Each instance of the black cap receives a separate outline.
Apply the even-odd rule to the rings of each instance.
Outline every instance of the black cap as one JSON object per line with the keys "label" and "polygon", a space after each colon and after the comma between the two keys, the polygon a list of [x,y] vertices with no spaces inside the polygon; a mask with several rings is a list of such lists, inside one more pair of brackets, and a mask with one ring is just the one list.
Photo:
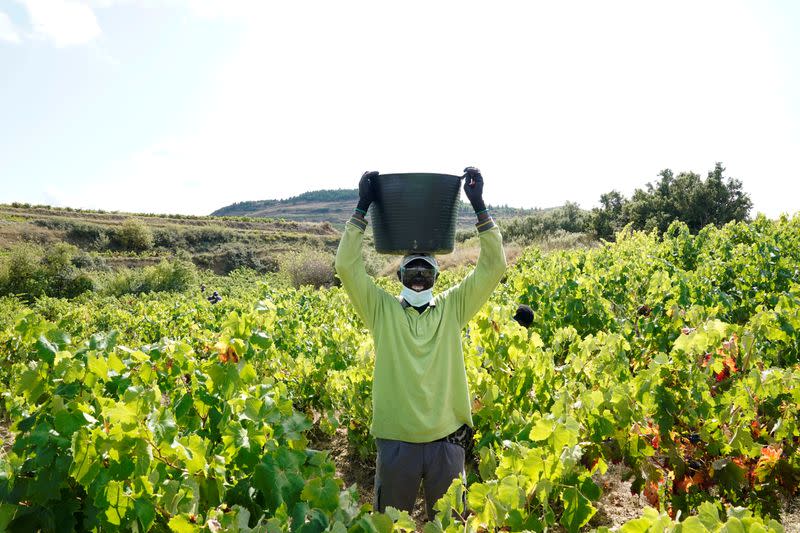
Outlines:
{"label": "black cap", "polygon": [[513,319],[517,321],[520,325],[526,328],[530,327],[533,321],[534,316],[532,310],[529,306],[521,303],[518,307]]}

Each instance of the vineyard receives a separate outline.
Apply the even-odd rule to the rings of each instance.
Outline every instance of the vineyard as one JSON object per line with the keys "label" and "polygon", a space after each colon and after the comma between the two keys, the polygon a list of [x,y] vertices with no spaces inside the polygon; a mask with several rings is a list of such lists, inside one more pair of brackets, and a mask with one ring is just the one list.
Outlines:
{"label": "vineyard", "polygon": [[[462,334],[476,430],[475,457],[470,461],[466,486],[457,480],[438,504],[435,520],[421,525],[405,512],[372,513],[369,494],[343,482],[321,435],[346,435],[348,446],[367,463],[374,460],[374,446],[368,432],[371,414],[372,340],[341,289],[296,289],[271,283],[271,278],[238,272],[214,282],[225,300],[213,306],[198,292],[113,297],[87,293],[71,300],[44,297],[29,305],[12,298],[0,300],[0,385],[3,423],[9,436],[0,455],[0,531],[232,531],[295,532],[484,531],[608,531],[594,521],[604,489],[597,479],[613,464],[629,475],[630,489],[650,503],[641,516],[620,525],[620,532],[780,532],[789,524],[782,513],[795,501],[800,483],[798,408],[800,401],[800,217],[707,227],[694,236],[678,222],[663,235],[623,231],[615,243],[592,249],[547,253],[530,248],[517,260],[491,298]],[[511,319],[519,302],[533,307],[534,323],[526,330]],[[437,292],[461,280],[465,271],[447,271],[437,283]],[[397,282],[382,278],[378,283],[399,294]]]}

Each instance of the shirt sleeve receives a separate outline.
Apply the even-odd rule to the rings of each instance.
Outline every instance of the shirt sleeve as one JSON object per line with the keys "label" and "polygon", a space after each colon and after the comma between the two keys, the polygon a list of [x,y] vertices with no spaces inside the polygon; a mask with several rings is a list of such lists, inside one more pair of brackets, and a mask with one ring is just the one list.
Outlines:
{"label": "shirt sleeve", "polygon": [[336,253],[335,268],[344,288],[350,299],[358,315],[370,330],[373,329],[376,313],[383,291],[367,273],[362,256],[362,244],[364,231],[367,225],[364,219],[354,216],[345,224],[345,230]]}
{"label": "shirt sleeve", "polygon": [[502,243],[502,237],[499,230],[491,218],[477,224],[480,243],[480,254],[476,266],[461,283],[449,291],[446,297],[448,305],[454,305],[458,324],[462,329],[485,303],[498,284],[505,272],[507,264]]}

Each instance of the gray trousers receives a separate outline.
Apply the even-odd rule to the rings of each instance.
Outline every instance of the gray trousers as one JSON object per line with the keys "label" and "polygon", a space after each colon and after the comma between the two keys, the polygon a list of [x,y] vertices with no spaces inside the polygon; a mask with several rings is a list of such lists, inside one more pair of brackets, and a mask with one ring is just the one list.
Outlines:
{"label": "gray trousers", "polygon": [[427,516],[430,521],[434,515],[433,506],[445,493],[454,479],[464,476],[465,450],[456,444],[439,441],[427,443],[412,443],[401,441],[382,439],[376,439],[377,453],[375,485],[375,509],[382,513],[388,505],[412,513],[421,481],[423,487]]}

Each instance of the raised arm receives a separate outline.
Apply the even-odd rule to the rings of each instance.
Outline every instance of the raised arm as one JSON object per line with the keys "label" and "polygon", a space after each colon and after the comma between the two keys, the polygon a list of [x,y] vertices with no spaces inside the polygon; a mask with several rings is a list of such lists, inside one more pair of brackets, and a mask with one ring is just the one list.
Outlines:
{"label": "raised arm", "polygon": [[362,256],[362,249],[363,235],[367,225],[365,215],[374,197],[370,180],[379,174],[375,172],[365,172],[359,184],[359,203],[353,215],[345,225],[345,230],[337,250],[335,262],[335,269],[357,313],[365,323],[369,329],[373,328],[376,313],[383,290],[379,288],[367,273]]}
{"label": "raised arm", "polygon": [[484,304],[496,287],[506,270],[506,261],[500,232],[487,210],[482,197],[483,187],[483,178],[479,170],[473,167],[466,167],[465,172],[465,178],[464,190],[474,209],[478,220],[476,224],[479,235],[481,249],[478,261],[475,267],[459,285],[449,291],[446,297],[449,305],[455,305],[459,326],[464,327],[474,315]]}

